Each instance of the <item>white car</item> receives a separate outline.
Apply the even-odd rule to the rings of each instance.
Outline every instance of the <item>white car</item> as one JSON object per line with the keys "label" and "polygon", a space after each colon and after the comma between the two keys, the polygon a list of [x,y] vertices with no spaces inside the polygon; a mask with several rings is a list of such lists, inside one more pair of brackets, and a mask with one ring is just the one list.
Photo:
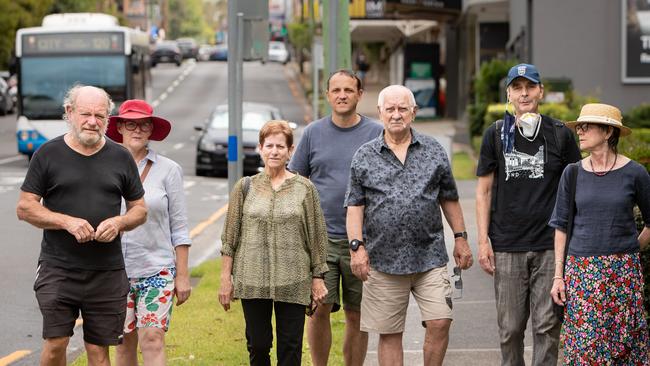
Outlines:
{"label": "white car", "polygon": [[268,55],[268,61],[275,62],[279,62],[285,64],[289,61],[290,57],[289,53],[284,43],[276,41],[269,42]]}

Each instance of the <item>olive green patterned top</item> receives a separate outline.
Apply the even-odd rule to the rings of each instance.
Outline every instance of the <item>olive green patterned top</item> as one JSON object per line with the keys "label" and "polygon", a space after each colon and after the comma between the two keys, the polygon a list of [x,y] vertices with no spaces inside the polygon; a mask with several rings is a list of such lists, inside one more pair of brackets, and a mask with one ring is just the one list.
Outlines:
{"label": "olive green patterned top", "polygon": [[310,301],[312,275],[319,275],[328,271],[326,260],[326,250],[327,236],[325,222],[316,188],[309,180],[299,175],[286,179],[276,191],[272,188],[269,176],[262,172],[252,177],[246,199],[244,200],[241,180],[236,183],[230,195],[229,205],[222,236],[222,255],[233,257],[233,285],[235,298],[251,299],[256,298],[271,299],[278,301],[308,305]]}

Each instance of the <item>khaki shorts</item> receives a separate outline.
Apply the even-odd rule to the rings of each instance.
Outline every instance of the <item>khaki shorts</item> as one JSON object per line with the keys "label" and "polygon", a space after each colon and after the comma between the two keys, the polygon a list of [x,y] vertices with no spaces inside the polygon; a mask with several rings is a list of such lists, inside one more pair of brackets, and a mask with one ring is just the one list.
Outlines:
{"label": "khaki shorts", "polygon": [[350,256],[348,240],[328,238],[327,257],[327,263],[329,270],[325,276],[325,282],[328,292],[327,296],[324,303],[329,304],[333,304],[332,312],[339,311],[342,297],[344,310],[359,311],[362,297],[362,281],[353,275],[350,266]]}
{"label": "khaki shorts", "polygon": [[371,268],[368,280],[363,283],[363,299],[361,305],[361,316],[360,327],[362,331],[384,334],[400,333],[404,331],[405,321],[410,296],[412,292],[420,310],[422,321],[442,319],[452,319],[452,290],[446,265],[421,273],[406,275],[392,275],[376,271]]}

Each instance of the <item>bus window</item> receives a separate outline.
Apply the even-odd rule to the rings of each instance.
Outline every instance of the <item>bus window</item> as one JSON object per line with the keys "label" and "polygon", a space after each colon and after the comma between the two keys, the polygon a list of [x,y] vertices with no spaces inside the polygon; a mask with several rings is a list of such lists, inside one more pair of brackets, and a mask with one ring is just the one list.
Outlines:
{"label": "bus window", "polygon": [[122,56],[85,56],[63,57],[26,57],[21,60],[22,101],[23,115],[30,119],[48,119],[61,118],[63,111],[61,104],[65,92],[74,84],[80,84],[97,86],[107,91],[118,104],[126,99],[126,87],[125,66],[126,59]]}

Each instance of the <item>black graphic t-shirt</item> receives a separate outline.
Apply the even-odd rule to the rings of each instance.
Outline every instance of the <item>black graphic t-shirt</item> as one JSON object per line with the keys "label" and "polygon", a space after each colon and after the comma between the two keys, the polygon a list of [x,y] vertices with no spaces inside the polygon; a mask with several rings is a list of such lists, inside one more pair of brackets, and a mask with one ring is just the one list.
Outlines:
{"label": "black graphic t-shirt", "polygon": [[[580,159],[580,153],[572,133],[568,128],[554,126],[555,121],[549,117],[543,116],[540,130],[537,136],[531,141],[516,131],[513,149],[510,153],[503,153],[503,149],[495,146],[495,128],[494,124],[487,129],[483,137],[477,175],[483,176],[496,171],[495,178],[497,182],[496,190],[491,193],[496,196],[492,209],[488,234],[494,251],[509,252],[534,251],[552,249],[554,229],[547,225],[553,210],[559,179],[566,165]],[[564,151],[559,151],[561,145]]]}

